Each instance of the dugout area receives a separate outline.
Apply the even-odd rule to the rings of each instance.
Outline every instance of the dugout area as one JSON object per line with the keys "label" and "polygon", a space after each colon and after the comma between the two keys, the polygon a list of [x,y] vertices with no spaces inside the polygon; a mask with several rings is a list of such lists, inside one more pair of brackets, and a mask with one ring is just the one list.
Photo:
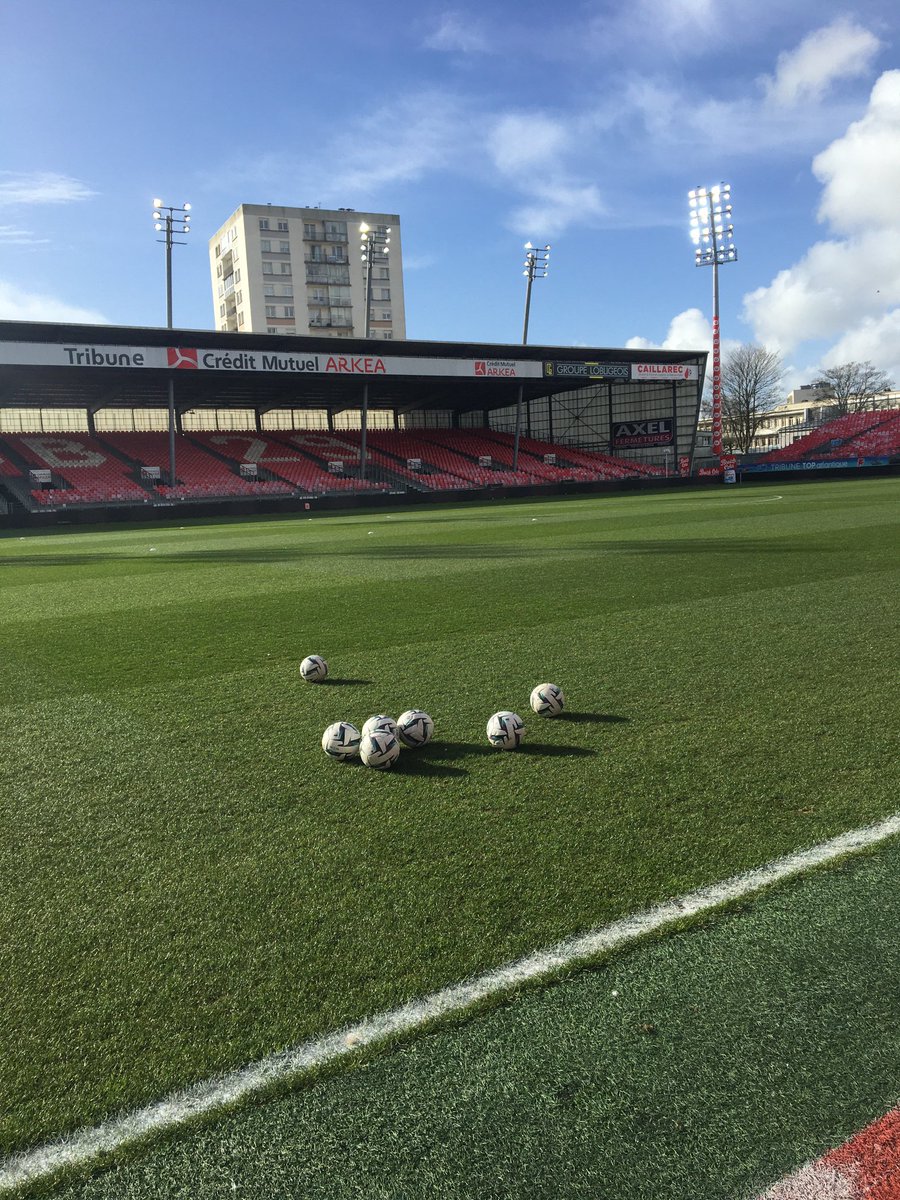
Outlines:
{"label": "dugout area", "polygon": [[[78,434],[101,439],[107,434],[149,431],[168,432],[177,471],[179,439],[208,431],[244,431],[282,435],[300,431],[353,432],[366,452],[366,434],[370,431],[491,431],[511,438],[513,476],[507,470],[483,487],[511,493],[548,482],[519,469],[519,451],[526,438],[564,456],[565,447],[608,455],[634,475],[688,475],[695,455],[697,423],[707,352],[418,341],[376,342],[372,340],[229,334],[194,330],[4,322],[0,326],[0,444],[4,436]],[[292,506],[302,489],[292,496],[260,498],[250,509]],[[0,463],[0,498],[14,511],[17,497]],[[346,506],[355,490],[345,485],[337,496],[316,498]],[[425,477],[421,490],[391,481],[390,494],[431,490]],[[235,502],[223,496],[224,512]]]}

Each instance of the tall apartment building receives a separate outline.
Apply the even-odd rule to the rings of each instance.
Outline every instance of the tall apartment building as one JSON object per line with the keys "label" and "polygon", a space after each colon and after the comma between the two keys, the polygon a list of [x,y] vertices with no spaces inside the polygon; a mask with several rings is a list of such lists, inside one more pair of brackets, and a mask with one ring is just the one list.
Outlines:
{"label": "tall apartment building", "polygon": [[360,222],[382,232],[390,228],[390,252],[386,258],[378,256],[372,266],[369,336],[376,339],[404,339],[406,335],[399,217],[394,214],[366,213],[348,209],[299,208],[244,204],[225,222],[208,243],[216,330],[258,333],[365,337],[366,270],[360,254]]}

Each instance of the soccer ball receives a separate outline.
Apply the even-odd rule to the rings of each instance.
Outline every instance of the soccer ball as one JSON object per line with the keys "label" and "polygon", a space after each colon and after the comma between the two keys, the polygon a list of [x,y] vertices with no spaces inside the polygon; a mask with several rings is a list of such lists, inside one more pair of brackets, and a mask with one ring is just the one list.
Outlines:
{"label": "soccer ball", "polygon": [[531,693],[530,700],[530,706],[535,713],[544,716],[557,716],[562,710],[565,703],[564,693],[558,685],[550,683],[544,683],[536,686]]}
{"label": "soccer ball", "polygon": [[321,744],[324,751],[330,756],[340,761],[344,761],[359,754],[359,750],[361,738],[360,732],[352,723],[340,721],[332,724],[324,731]]}
{"label": "soccer ball", "polygon": [[324,681],[328,673],[328,664],[321,656],[315,655],[305,657],[300,665],[300,674],[305,681],[315,683],[319,683]]}
{"label": "soccer ball", "polygon": [[385,731],[395,735],[397,731],[397,724],[392,717],[384,714],[380,714],[371,717],[366,720],[362,727],[361,732],[363,736],[381,731]]}
{"label": "soccer ball", "polygon": [[399,738],[404,746],[413,748],[423,746],[432,738],[434,730],[434,723],[430,715],[422,710],[412,709],[403,713],[397,720],[396,727]]}
{"label": "soccer ball", "polygon": [[507,750],[516,748],[520,745],[524,732],[524,724],[521,718],[516,714],[507,710],[503,710],[492,715],[487,724],[486,730],[488,739],[495,748]]}
{"label": "soccer ball", "polygon": [[389,730],[376,730],[362,736],[359,751],[362,761],[366,766],[381,770],[389,769],[396,761],[400,754],[400,743],[395,733]]}

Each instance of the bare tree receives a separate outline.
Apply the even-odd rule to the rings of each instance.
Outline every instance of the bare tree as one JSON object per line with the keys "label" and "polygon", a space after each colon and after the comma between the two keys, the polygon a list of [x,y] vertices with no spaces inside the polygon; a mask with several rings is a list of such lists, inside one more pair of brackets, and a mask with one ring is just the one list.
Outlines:
{"label": "bare tree", "polygon": [[870,403],[874,411],[876,406],[875,397],[880,393],[892,389],[892,381],[884,371],[875,368],[869,360],[862,362],[849,362],[823,370],[813,384],[819,391],[822,399],[831,401],[837,415],[843,416],[850,412],[864,410]]}
{"label": "bare tree", "polygon": [[757,345],[740,345],[723,359],[721,381],[723,440],[732,451],[747,453],[765,415],[783,400],[782,378],[784,370],[780,355]]}

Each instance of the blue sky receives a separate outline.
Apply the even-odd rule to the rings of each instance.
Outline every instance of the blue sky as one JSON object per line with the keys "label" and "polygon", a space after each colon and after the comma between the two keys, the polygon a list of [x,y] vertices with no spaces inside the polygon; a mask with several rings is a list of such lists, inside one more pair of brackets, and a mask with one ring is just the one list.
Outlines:
{"label": "blue sky", "polygon": [[693,266],[686,193],[697,184],[731,183],[738,261],[720,270],[722,339],[764,344],[784,355],[786,387],[809,381],[819,365],[868,358],[900,380],[900,10],[886,0],[860,0],[851,8],[825,0],[636,0],[554,6],[536,3],[316,5],[274,0],[262,5],[161,0],[147,7],[95,0],[8,0],[0,16],[0,317],[161,325],[165,322],[164,253],[151,226],[151,199],[194,206],[194,242],[175,249],[175,324],[189,329],[214,327],[205,241],[241,202],[357,208],[400,213],[403,232],[408,337],[514,343],[522,337],[524,241],[552,244],[550,276],[534,285],[529,341],[556,345],[708,347],[712,270]]}

